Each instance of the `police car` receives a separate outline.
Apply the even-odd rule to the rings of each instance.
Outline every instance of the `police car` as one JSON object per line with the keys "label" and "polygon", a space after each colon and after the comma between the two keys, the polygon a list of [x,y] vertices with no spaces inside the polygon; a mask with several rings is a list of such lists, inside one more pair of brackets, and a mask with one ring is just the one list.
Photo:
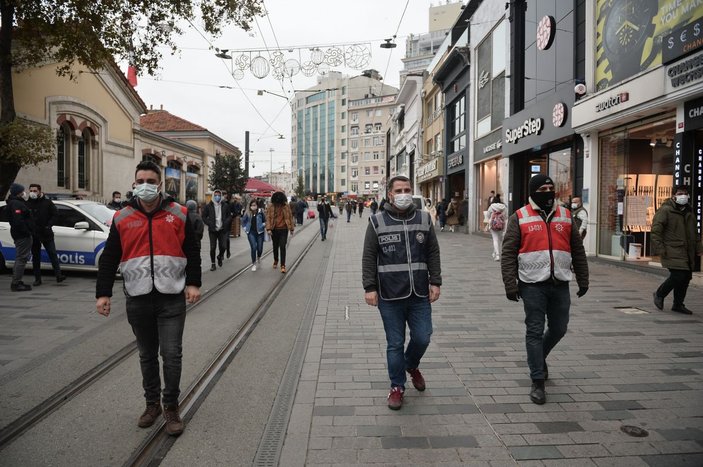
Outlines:
{"label": "police car", "polygon": [[[103,251],[115,211],[100,203],[86,200],[68,199],[52,200],[57,207],[58,215],[53,227],[56,248],[62,270],[97,270],[99,258]],[[10,232],[9,218],[6,207],[6,202],[2,201],[0,205],[0,266],[13,267],[15,256],[15,248]],[[42,247],[41,258],[43,268],[51,269],[51,264],[45,251]],[[27,267],[31,267],[30,260]]]}

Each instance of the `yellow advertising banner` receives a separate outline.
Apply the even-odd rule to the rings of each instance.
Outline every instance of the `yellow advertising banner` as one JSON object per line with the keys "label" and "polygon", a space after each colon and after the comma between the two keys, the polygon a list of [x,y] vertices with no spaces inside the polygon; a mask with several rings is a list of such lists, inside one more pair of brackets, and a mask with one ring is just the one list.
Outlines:
{"label": "yellow advertising banner", "polygon": [[596,0],[596,90],[605,89],[629,77],[662,64],[662,50],[665,37],[675,30],[703,18],[703,0]]}

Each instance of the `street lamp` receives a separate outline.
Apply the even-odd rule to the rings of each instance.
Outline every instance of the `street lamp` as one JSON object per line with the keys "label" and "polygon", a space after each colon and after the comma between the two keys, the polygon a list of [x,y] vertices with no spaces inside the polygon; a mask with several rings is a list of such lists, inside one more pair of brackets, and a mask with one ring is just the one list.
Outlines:
{"label": "street lamp", "polygon": [[232,56],[227,53],[229,49],[224,49],[220,50],[219,48],[215,48],[215,50],[218,52],[214,55],[216,55],[216,57],[223,59],[232,59]]}

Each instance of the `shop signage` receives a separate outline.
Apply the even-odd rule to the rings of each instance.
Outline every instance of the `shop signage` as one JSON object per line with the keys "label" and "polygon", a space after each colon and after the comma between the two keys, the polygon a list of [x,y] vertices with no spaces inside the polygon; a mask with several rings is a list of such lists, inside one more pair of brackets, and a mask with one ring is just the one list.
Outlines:
{"label": "shop signage", "polygon": [[567,108],[564,103],[559,102],[554,105],[552,113],[552,122],[555,127],[562,127],[566,121]]}
{"label": "shop signage", "polygon": [[482,89],[490,80],[490,74],[486,71],[484,70],[483,69],[479,75],[479,89]]}
{"label": "shop signage", "polygon": [[483,147],[483,154],[486,154],[497,149],[500,149],[502,146],[502,140],[498,139],[500,140],[493,142],[493,143]]}
{"label": "shop signage", "polygon": [[671,85],[674,88],[700,80],[703,76],[703,54],[699,54],[695,56],[678,63],[667,68],[667,76],[669,77]]}
{"label": "shop signage", "polygon": [[695,190],[695,204],[694,206],[697,224],[697,231],[700,238],[702,230],[703,218],[703,147],[698,147],[696,150],[696,161],[697,167],[695,176],[697,177],[694,184]]}
{"label": "shop signage", "polygon": [[683,133],[677,133],[674,138],[674,186],[682,185],[691,186],[692,178],[692,161],[686,157],[683,148]]}
{"label": "shop signage", "polygon": [[419,166],[415,172],[416,177],[419,182],[423,182],[434,178],[438,176],[442,175],[443,163],[443,157],[441,156],[431,160],[423,165]]}
{"label": "shop signage", "polygon": [[454,168],[459,166],[463,164],[463,154],[459,153],[448,157],[447,161],[447,165],[448,169]]}
{"label": "shop signage", "polygon": [[537,25],[536,42],[537,48],[540,50],[546,50],[550,48],[554,40],[556,25],[555,18],[551,16],[544,16]]}
{"label": "shop signage", "polygon": [[538,135],[541,133],[543,126],[543,118],[530,118],[525,120],[523,124],[516,128],[511,129],[507,128],[505,131],[505,138],[506,142],[516,144],[521,138],[532,135]]}
{"label": "shop signage", "polygon": [[694,100],[684,103],[684,131],[687,131],[695,129],[703,128],[703,98],[699,98]]}
{"label": "shop signage", "polygon": [[699,18],[693,22],[675,30],[670,34],[664,38],[662,52],[662,60],[663,64],[667,64],[673,61],[697,50],[703,47],[703,18]]}
{"label": "shop signage", "polygon": [[629,100],[629,92],[622,92],[615,95],[611,96],[600,102],[596,104],[596,112],[600,112],[617,106]]}

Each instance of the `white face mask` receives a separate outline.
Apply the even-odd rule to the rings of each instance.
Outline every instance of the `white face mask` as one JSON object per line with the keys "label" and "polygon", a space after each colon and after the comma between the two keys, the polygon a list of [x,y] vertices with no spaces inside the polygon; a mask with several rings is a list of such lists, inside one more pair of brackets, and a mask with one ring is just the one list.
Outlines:
{"label": "white face mask", "polygon": [[159,193],[158,185],[143,183],[135,186],[133,191],[133,195],[144,201],[148,203],[154,201],[158,197]]}
{"label": "white face mask", "polygon": [[572,203],[571,206],[572,210],[578,209],[579,205],[580,204]]}
{"label": "white face mask", "polygon": [[675,198],[675,202],[680,205],[684,205],[688,204],[689,200],[689,195],[676,195]]}
{"label": "white face mask", "polygon": [[38,197],[38,193],[34,192],[30,192],[29,194],[29,198],[32,199],[37,199]]}
{"label": "white face mask", "polygon": [[412,205],[412,194],[395,194],[393,203],[397,208],[401,210],[405,210]]}

